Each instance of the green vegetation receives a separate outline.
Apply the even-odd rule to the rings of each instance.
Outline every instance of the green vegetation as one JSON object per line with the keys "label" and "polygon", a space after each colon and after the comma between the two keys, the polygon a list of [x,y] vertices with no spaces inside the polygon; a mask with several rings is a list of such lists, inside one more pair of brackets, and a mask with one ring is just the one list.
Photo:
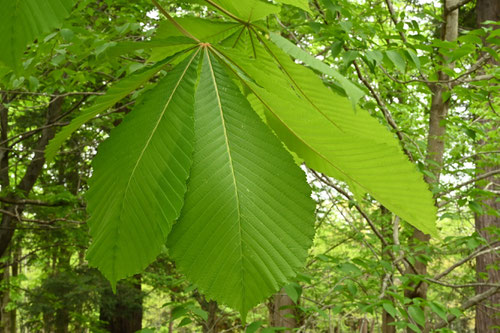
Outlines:
{"label": "green vegetation", "polygon": [[493,332],[500,327],[499,215],[498,186],[498,139],[500,7],[494,0],[444,0],[440,5],[405,1],[294,0],[280,1],[248,0],[123,1],[49,0],[42,6],[39,2],[0,0],[0,43],[4,49],[0,58],[0,259],[0,332],[277,332]]}

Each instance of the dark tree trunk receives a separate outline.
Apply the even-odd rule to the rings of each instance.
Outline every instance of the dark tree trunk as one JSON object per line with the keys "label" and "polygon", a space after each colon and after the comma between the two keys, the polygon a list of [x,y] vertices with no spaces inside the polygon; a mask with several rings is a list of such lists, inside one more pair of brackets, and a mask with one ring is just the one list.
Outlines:
{"label": "dark tree trunk", "polygon": [[[381,230],[382,234],[386,240],[388,240],[387,244],[382,243],[381,246],[382,257],[386,260],[391,261],[391,257],[388,252],[391,251],[390,245],[395,242],[389,240],[393,238],[393,228],[392,215],[388,209],[381,205],[381,215],[380,219],[381,223]],[[384,309],[382,309],[382,320],[381,333],[396,333],[395,326],[390,324],[396,320]],[[390,284],[393,276],[382,276],[381,283],[381,289],[386,290]],[[394,304],[394,298],[390,296],[386,296],[383,298]]]}
{"label": "dark tree trunk", "polygon": [[[56,131],[55,127],[46,127],[42,132],[39,140],[34,148],[34,157],[28,165],[24,175],[16,189],[22,196],[27,196],[31,191],[42,171],[45,161],[44,150],[48,143],[54,136]],[[24,209],[24,205],[4,205],[3,209],[9,213],[3,213],[0,226],[0,258],[6,253],[14,234],[16,221],[14,216],[21,216]],[[55,98],[49,105],[47,113],[47,119],[46,124],[52,124],[59,116],[62,110],[63,102],[63,98]],[[8,198],[15,201],[23,197],[12,196]]]}
{"label": "dark tree trunk", "polygon": [[133,333],[142,329],[143,307],[142,309],[143,297],[141,289],[141,275],[136,275],[133,281],[122,281],[118,283],[116,295],[112,292],[111,288],[106,288],[101,297],[100,320],[106,324],[102,327],[111,333]]}
{"label": "dark tree trunk", "polygon": [[[475,333],[489,333],[498,332],[500,325],[500,293],[495,293],[482,302],[476,305]],[[495,252],[490,252],[476,257],[476,263],[477,283],[500,284],[499,255]],[[496,235],[496,239],[492,232],[496,228],[500,228],[500,220],[497,216],[486,214],[475,214],[475,223],[476,231],[490,244],[500,241]],[[500,21],[500,1],[496,0],[478,0],[476,4],[476,10],[477,26],[480,27],[484,21],[490,20],[495,21]],[[500,168],[500,166],[488,164],[485,158],[476,160],[478,174],[483,174]],[[499,191],[498,185],[499,181],[498,176],[491,176],[482,181],[477,187],[482,188],[487,185],[490,191]],[[500,210],[500,203],[496,197],[490,197],[482,201],[486,208],[490,207],[498,213]],[[487,286],[478,286],[475,291],[477,295],[483,293],[491,287]],[[489,27],[493,29],[498,29],[498,26],[490,25]],[[480,146],[486,142],[479,142]],[[487,120],[482,122],[486,124]]]}
{"label": "dark tree trunk", "polygon": [[216,333],[220,331],[220,327],[222,323],[220,321],[219,314],[219,310],[217,302],[212,300],[209,301],[202,295],[197,291],[194,294],[195,299],[197,300],[203,310],[207,312],[207,319],[201,323],[203,333]]}
{"label": "dark tree trunk", "polygon": [[[42,171],[45,162],[44,153],[45,148],[51,138],[52,139],[56,131],[55,127],[47,127],[41,131],[41,135],[34,149],[34,156],[30,162],[26,167],[26,172],[16,188],[18,194],[14,195],[7,195],[9,199],[16,201],[29,194]],[[3,190],[10,186],[9,181],[9,169],[8,144],[6,140],[8,137],[8,109],[2,104],[9,101],[14,98],[0,95],[1,99],[0,104],[0,175],[0,184]],[[9,249],[15,230],[15,225],[17,221],[15,216],[22,216],[24,205],[16,205],[2,204],[2,209],[6,212],[2,213],[0,225],[0,258],[6,255]],[[49,104],[46,117],[46,124],[51,124],[62,114],[63,98],[56,98]],[[10,323],[10,314],[6,317],[2,314],[5,302],[9,298],[0,291],[0,324],[0,333],[8,332],[10,325],[4,325],[8,320]],[[1,329],[5,326],[5,330]]]}
{"label": "dark tree trunk", "polygon": [[[431,186],[438,184],[441,172],[443,161],[446,133],[446,126],[444,120],[447,118],[449,106],[449,99],[444,102],[443,95],[450,90],[446,85],[436,84],[430,87],[433,92],[429,118],[428,136],[426,160],[432,162],[427,164],[434,177],[425,176],[425,181]],[[443,21],[441,35],[441,39],[447,41],[453,41],[457,39],[458,35],[458,19],[459,9],[451,11],[443,10]],[[412,299],[419,298],[426,299],[428,286],[426,282],[418,282],[405,291],[405,296]],[[429,242],[430,236],[414,228],[410,246],[414,247]],[[427,275],[427,263],[416,260],[414,266],[408,268],[406,273],[410,274]],[[443,0],[444,8],[449,8],[457,4],[459,0]],[[449,79],[448,75],[441,71],[437,73],[439,79],[445,81]],[[449,64],[448,67],[452,68],[454,64]],[[410,328],[408,332],[413,332]]]}

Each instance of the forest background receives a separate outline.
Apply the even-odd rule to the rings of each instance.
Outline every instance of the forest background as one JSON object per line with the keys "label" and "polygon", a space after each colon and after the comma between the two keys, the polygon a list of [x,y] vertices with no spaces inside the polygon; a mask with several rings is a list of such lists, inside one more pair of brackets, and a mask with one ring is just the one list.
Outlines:
{"label": "forest background", "polygon": [[[45,163],[45,148],[54,135],[115,82],[161,59],[161,48],[136,46],[136,42],[153,41],[171,27],[152,1],[81,0],[71,8],[71,14],[56,27],[28,45],[13,71],[0,56],[0,184],[1,188],[0,267],[2,271],[0,287],[0,332],[247,332],[297,331],[302,332],[495,332],[500,328],[499,215],[498,187],[499,159],[498,154],[499,86],[500,4],[497,0],[393,1],[354,1],[340,0],[286,1],[279,13],[267,16],[261,23],[311,55],[297,61],[316,70],[325,85],[342,96],[347,93],[341,83],[310,58],[318,59],[351,80],[364,94],[357,103],[392,132],[410,161],[418,167],[434,196],[438,212],[439,237],[430,238],[400,219],[370,196],[355,197],[344,183],[304,168],[316,202],[315,239],[303,271],[278,293],[252,310],[243,324],[240,315],[224,305],[208,300],[177,270],[166,249],[143,273],[119,282],[116,295],[98,270],[89,267],[84,256],[91,240],[88,234],[85,194],[92,171],[91,161],[99,146],[150,86],[170,70],[169,66],[151,80],[74,132],[50,163]],[[158,1],[175,18],[191,17],[228,20],[223,14],[201,1]],[[3,0],[0,8],[7,8],[8,0]]]}

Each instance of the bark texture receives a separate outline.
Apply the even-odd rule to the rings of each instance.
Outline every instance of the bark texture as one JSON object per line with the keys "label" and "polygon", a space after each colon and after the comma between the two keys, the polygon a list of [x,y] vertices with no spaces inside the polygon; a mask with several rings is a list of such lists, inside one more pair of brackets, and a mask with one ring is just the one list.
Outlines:
{"label": "bark texture", "polygon": [[[425,180],[432,188],[434,184],[438,184],[442,168],[446,136],[446,125],[444,121],[448,115],[449,105],[449,99],[444,100],[445,93],[450,89],[446,85],[437,83],[430,86],[432,93],[429,121],[426,160],[429,171],[433,174],[433,177],[425,176]],[[443,16],[443,22],[441,30],[441,39],[445,41],[453,41],[457,39],[458,35],[458,28],[459,8],[451,11],[444,9]],[[412,299],[417,298],[427,299],[428,283],[420,282],[413,285],[405,292],[405,296]],[[417,246],[420,244],[429,242],[430,237],[419,230],[413,229],[412,239],[410,241],[411,246]],[[413,267],[409,267],[405,273],[409,274],[427,275],[427,262],[416,261]],[[458,4],[458,0],[443,0],[443,8],[451,8]],[[449,79],[448,75],[440,71],[438,74],[438,80],[444,81]],[[452,68],[453,64],[448,66]]]}
{"label": "bark texture", "polygon": [[270,302],[269,307],[270,320],[271,326],[278,327],[284,327],[288,329],[284,332],[291,332],[291,329],[298,327],[297,315],[295,309],[295,304],[291,298],[287,295],[284,289],[282,289],[277,293],[273,297],[272,302]]}
{"label": "bark texture", "polygon": [[105,322],[104,329],[111,333],[134,333],[142,329],[142,324],[143,310],[142,306],[143,302],[143,295],[141,289],[141,279],[140,275],[136,275],[133,282],[125,281],[118,282],[116,295],[112,292],[111,288],[107,288],[101,295],[101,303],[99,320]]}
{"label": "bark texture", "polygon": [[[500,293],[497,291],[476,305],[475,328],[475,333],[491,333],[500,331]],[[477,283],[500,284],[500,271],[498,268],[500,264],[500,257],[498,253],[494,252],[490,252],[477,257],[476,260]],[[500,218],[490,214],[475,215],[475,223],[476,231],[490,244],[498,243],[500,240],[489,231],[500,228]],[[476,10],[477,26],[480,27],[484,21],[491,20],[496,21],[500,21],[500,1],[496,0],[478,0],[476,4]],[[480,188],[485,188],[497,194],[500,189],[498,185],[500,182],[497,176],[491,176],[482,181],[478,186]],[[483,174],[500,168],[500,165],[488,165],[488,161],[479,159],[476,162],[479,174]],[[494,196],[483,200],[484,207],[490,207],[498,213],[500,210],[500,203]],[[484,293],[491,288],[487,286],[476,286],[476,296]],[[490,27],[498,30],[498,26],[491,25]],[[480,145],[485,144],[485,142],[480,142]]]}

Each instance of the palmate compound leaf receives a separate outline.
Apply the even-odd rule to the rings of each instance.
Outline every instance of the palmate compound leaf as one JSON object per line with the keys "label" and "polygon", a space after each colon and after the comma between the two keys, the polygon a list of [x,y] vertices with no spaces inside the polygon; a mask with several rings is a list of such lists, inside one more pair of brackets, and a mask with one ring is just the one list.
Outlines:
{"label": "palmate compound leaf", "polygon": [[251,108],[248,102],[214,56],[206,52],[203,58],[201,77],[196,93],[195,120],[195,137],[193,162],[183,209],[180,218],[174,226],[167,243],[178,268],[209,297],[238,310],[244,317],[247,311],[284,285],[303,264],[312,241],[315,203],[310,197],[310,189],[305,179],[305,175],[279,141]]}
{"label": "palmate compound leaf", "polygon": [[28,43],[29,43],[49,32],[53,29],[61,25],[63,19],[68,16],[76,0],[0,0],[0,45],[3,49],[0,53],[0,61],[12,68],[18,67],[20,63],[20,59]]}
{"label": "palmate compound leaf", "polygon": [[276,47],[262,39],[260,43],[255,43],[256,59],[248,59],[229,49],[219,49],[226,59],[234,64],[234,72],[242,78],[256,98],[250,99],[256,108],[260,108],[264,111],[268,123],[284,143],[313,169],[346,182],[355,193],[369,193],[382,204],[420,230],[431,235],[437,235],[435,223],[436,211],[431,194],[421,175],[403,153],[396,139],[381,125],[364,110],[353,111],[347,98],[340,97],[327,88],[313,72],[305,67],[294,63],[289,57]]}
{"label": "palmate compound leaf", "polygon": [[[241,24],[234,22],[227,22],[204,19],[197,17],[182,17],[176,18],[176,22],[189,32],[195,37],[207,43],[217,43],[225,39],[235,33],[241,26]],[[155,43],[162,40],[176,38],[185,38],[183,34],[169,21],[161,21],[151,42]],[[172,54],[178,51],[181,46],[168,43],[164,47],[154,48],[148,61],[155,61],[164,58],[166,54]]]}
{"label": "palmate compound leaf", "polygon": [[115,286],[118,280],[142,271],[159,253],[164,245],[174,220],[178,218],[181,209],[191,162],[193,134],[194,90],[196,80],[199,51],[196,51],[160,80],[156,87],[148,91],[141,104],[137,105],[117,128],[112,130],[109,138],[99,146],[98,153],[93,162],[94,172],[89,182],[90,187],[87,196],[90,218],[88,222],[93,241],[87,253],[87,258],[91,266],[98,267],[105,277]]}
{"label": "palmate compound leaf", "polygon": [[153,65],[140,70],[112,85],[104,95],[97,97],[93,105],[85,109],[74,119],[60,131],[56,135],[49,143],[45,151],[46,162],[50,163],[53,159],[64,142],[69,136],[84,124],[100,113],[111,107],[148,81],[158,72],[166,66],[171,61],[183,53],[182,51],[164,59]]}

